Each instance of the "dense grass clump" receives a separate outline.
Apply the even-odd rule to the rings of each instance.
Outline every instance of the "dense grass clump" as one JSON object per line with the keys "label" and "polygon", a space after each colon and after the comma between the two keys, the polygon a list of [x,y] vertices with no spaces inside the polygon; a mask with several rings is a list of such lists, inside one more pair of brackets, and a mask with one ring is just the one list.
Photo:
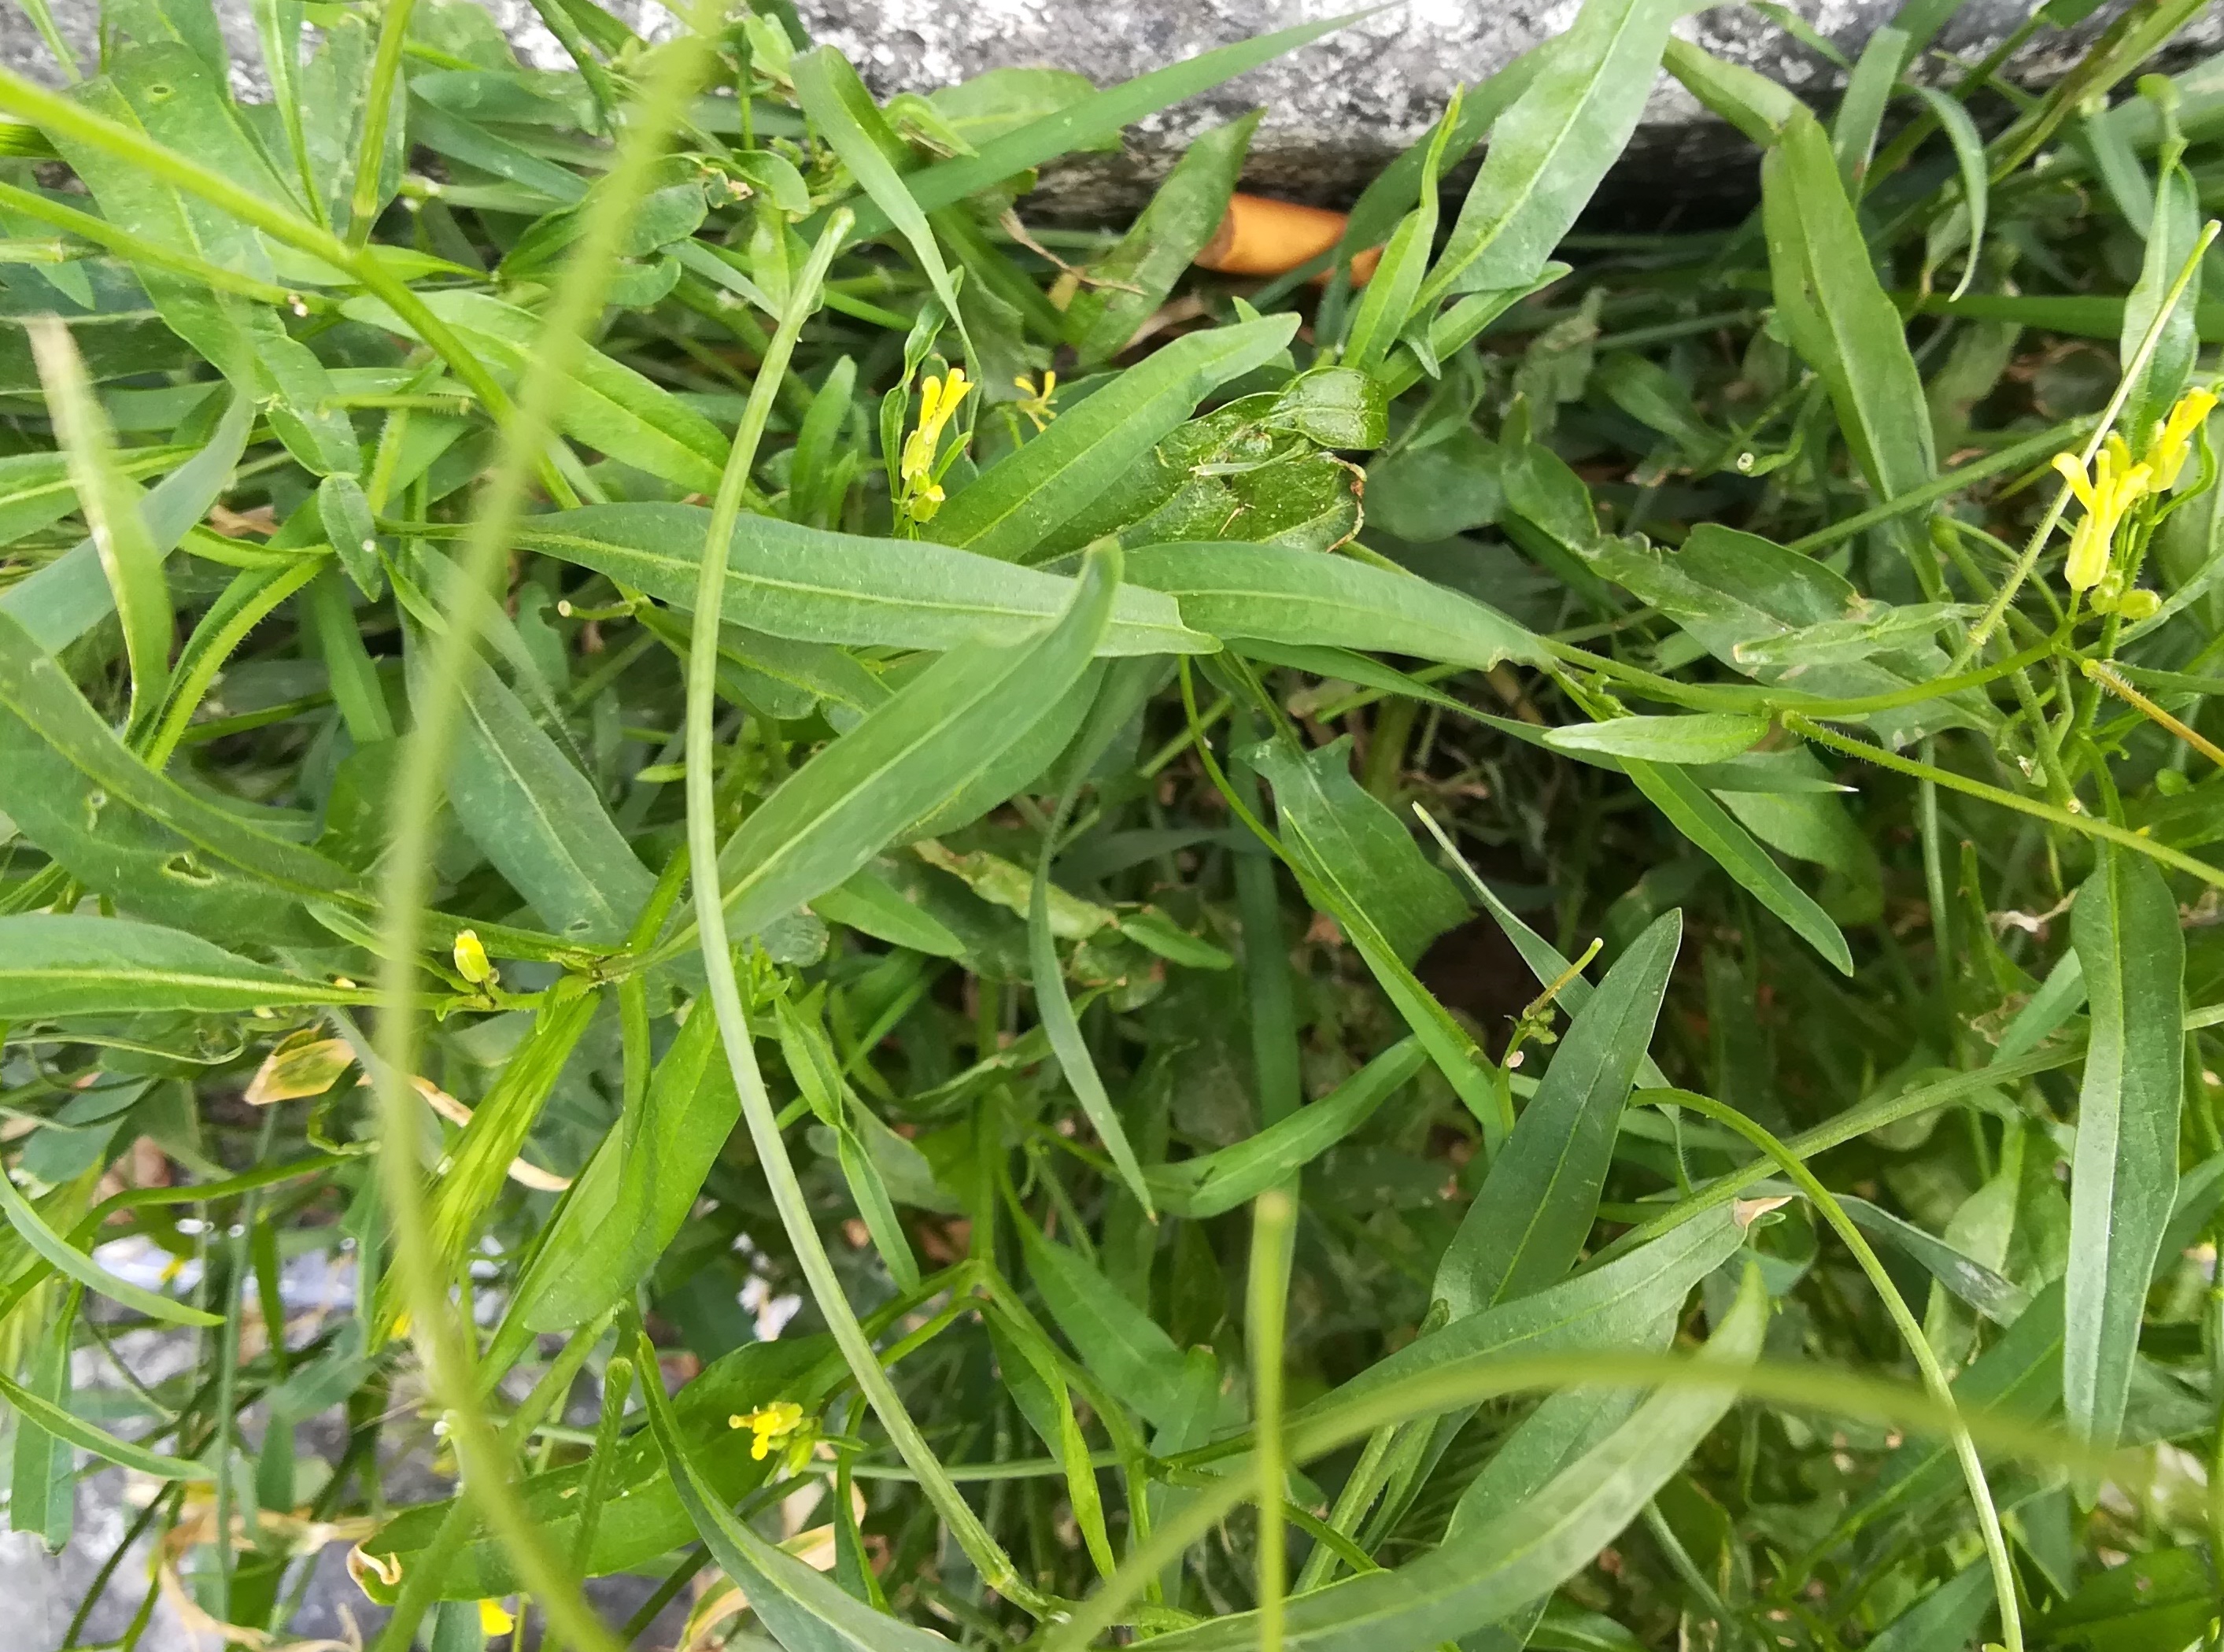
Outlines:
{"label": "dense grass clump", "polygon": [[[343,1544],[378,1649],[685,1645],[885,1652],[958,1645],[1337,1651],[2217,1647],[2224,1297],[2220,1297],[2224,529],[2208,389],[2224,78],[2137,78],[2197,7],[2137,0],[2042,94],[1933,49],[1953,6],[1911,0],[1824,111],[1671,35],[1682,0],[1586,0],[1568,33],[1463,94],[1356,205],[1338,245],[1271,279],[1194,270],[1229,212],[1254,121],[1206,133],[1124,233],[1028,227],[1035,170],[1335,26],[1311,24],[1105,89],[1018,70],[881,105],[776,2],[646,45],[589,0],[541,3],[577,72],[528,73],[463,0],[256,6],[270,102],[242,106],[206,0],[117,0],[98,64],[70,62],[59,92],[0,73],[0,1389],[11,1528],[60,1548],[98,1493],[128,1510],[66,1643],[300,1643],[317,1552]],[[1663,68],[1753,142],[1759,206],[1731,228],[1657,236],[1575,230]],[[2010,47],[2092,9],[2049,0]]]}

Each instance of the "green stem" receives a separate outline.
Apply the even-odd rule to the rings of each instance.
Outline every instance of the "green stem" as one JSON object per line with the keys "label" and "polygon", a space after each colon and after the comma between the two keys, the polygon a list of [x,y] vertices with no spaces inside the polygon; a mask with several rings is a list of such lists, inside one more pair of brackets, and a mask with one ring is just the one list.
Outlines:
{"label": "green stem", "polygon": [[1951,1421],[1949,1436],[1976,1514],[1993,1581],[2006,1652],[2023,1652],[2024,1644],[2015,1579],[1993,1499],[1973,1438],[1960,1415],[1950,1385],[1923,1332],[1877,1255],[1835,1197],[1798,1155],[1769,1131],[1735,1110],[1711,1098],[1681,1090],[1639,1092],[1637,1100],[1671,1100],[1737,1133],[1766,1155],[1804,1193],[1854,1256],[1914,1358],[1930,1397]]}
{"label": "green stem", "polygon": [[2224,888],[2224,871],[2146,836],[2118,825],[2063,809],[1943,769],[1899,756],[1869,744],[1837,734],[1805,717],[1786,712],[1781,719],[1786,730],[1848,755],[1918,780],[1924,780],[2062,827],[2105,839],[2139,853],[2215,887]]}
{"label": "green stem", "polygon": [[2017,470],[2059,450],[2089,422],[2088,418],[2073,419],[1941,476],[1931,482],[1898,495],[1889,500],[1789,542],[1785,548],[1808,554],[1848,539],[1870,528],[1924,509],[1939,500],[2003,472]]}
{"label": "green stem", "polygon": [[[428,1244],[425,1194],[416,1157],[418,1102],[411,1079],[420,1048],[415,976],[432,874],[434,825],[458,723],[464,672],[474,662],[479,604],[463,604],[433,642],[424,696],[393,803],[391,846],[382,877],[379,1028],[374,1074],[381,1124],[380,1181],[401,1284],[432,1392],[445,1410],[469,1500],[513,1558],[521,1587],[541,1600],[551,1624],[579,1652],[619,1652],[613,1637],[549,1549],[511,1483],[509,1457],[489,1425],[477,1394],[468,1347]],[[589,214],[548,306],[515,405],[419,300],[363,249],[352,249],[160,148],[65,105],[60,115],[90,142],[124,145],[154,171],[360,278],[404,317],[431,321],[420,334],[500,416],[498,459],[482,489],[458,574],[465,590],[485,592],[509,552],[530,473],[545,460],[547,431],[586,327],[601,310],[629,204],[665,145],[673,113],[685,109],[712,60],[710,41],[692,30],[665,48],[618,152],[607,187]],[[0,73],[0,103],[59,103]]]}
{"label": "green stem", "polygon": [[819,287],[853,220],[843,208],[828,220],[767,351],[735,439],[711,516],[696,594],[687,673],[686,787],[688,839],[693,867],[697,935],[730,1068],[777,1210],[812,1294],[861,1390],[955,1538],[990,1586],[1038,1616],[1048,1603],[1027,1585],[945,1474],[907,1412],[843,1291],[793,1168],[757,1061],[733,964],[720,888],[714,782],[714,733],[718,633],[728,559],[715,551],[730,541],[757,449],[803,325],[817,307]]}
{"label": "green stem", "polygon": [[1246,1315],[1252,1367],[1258,1497],[1257,1586],[1259,1652],[1282,1652],[1286,1573],[1286,1557],[1283,1503],[1286,1477],[1282,1408],[1286,1306],[1295,1209],[1292,1197],[1279,1187],[1260,1193],[1254,1205]]}
{"label": "green stem", "polygon": [[[2223,226],[2213,218],[2205,225],[2193,250],[2154,316],[2078,459],[2079,468],[2088,470],[2115,424],[2132,390],[2155,353],[2166,325],[2201,266],[2205,253]],[[2001,622],[2010,602],[2029,575],[2074,495],[2066,478],[2031,535],[2020,557],[1949,670],[1958,673],[1981,652]]]}

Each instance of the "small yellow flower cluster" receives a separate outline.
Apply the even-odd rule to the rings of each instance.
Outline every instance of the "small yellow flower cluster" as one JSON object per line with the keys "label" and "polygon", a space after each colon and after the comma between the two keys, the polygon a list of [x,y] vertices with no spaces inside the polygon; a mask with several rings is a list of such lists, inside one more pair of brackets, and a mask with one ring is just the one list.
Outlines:
{"label": "small yellow flower cluster", "polygon": [[734,1429],[748,1428],[755,1435],[751,1449],[752,1459],[762,1461],[777,1446],[782,1450],[782,1464],[790,1474],[797,1473],[808,1460],[818,1437],[817,1422],[806,1419],[800,1406],[789,1401],[774,1401],[749,1413],[730,1415],[729,1427]]}
{"label": "small yellow flower cluster", "polygon": [[931,520],[945,497],[935,476],[943,433],[971,387],[961,367],[953,367],[946,377],[928,377],[922,384],[919,422],[903,445],[898,470],[903,494],[900,503],[902,515],[919,523]]}
{"label": "small yellow flower cluster", "polygon": [[2118,611],[2134,620],[2153,611],[2159,601],[2152,592],[2117,590],[2120,579],[2110,579],[2112,551],[2122,522],[2142,501],[2167,493],[2177,484],[2198,434],[2220,399],[2215,391],[2198,387],[2184,392],[2136,462],[2122,436],[2111,433],[2088,470],[2068,452],[2056,455],[2053,463],[2085,511],[2073,531],[2064,570],[2065,583],[2074,593],[2102,588],[2092,604],[2100,611]]}

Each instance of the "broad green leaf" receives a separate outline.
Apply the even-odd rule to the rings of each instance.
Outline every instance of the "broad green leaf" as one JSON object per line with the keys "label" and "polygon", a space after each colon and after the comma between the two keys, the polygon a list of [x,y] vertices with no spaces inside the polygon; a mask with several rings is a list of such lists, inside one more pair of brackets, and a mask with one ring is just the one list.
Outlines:
{"label": "broad green leaf", "polygon": [[2182,1088],[2184,946],[2175,897],[2152,861],[2105,845],[2094,871],[2079,891],[2071,915],[2071,936],[2088,994],[2091,1025],[2070,1179],[2069,1267],[2066,1282],[2063,1396],[2069,1422],[2078,1434],[2104,1447],[2113,1443],[2123,1422],[2145,1296],[2176,1191]]}
{"label": "broad green leaf", "polygon": [[1843,973],[1853,974],[1851,953],[1838,927],[1815,901],[1798,887],[1737,822],[1685,772],[1679,769],[1624,757],[1624,769],[1633,783],[1690,841]]}
{"label": "broad green leaf", "polygon": [[[623,940],[656,882],[614,824],[595,788],[534,721],[522,701],[490,667],[477,663],[465,674],[455,755],[448,776],[447,794],[459,826],[552,932],[584,944],[614,946]],[[412,671],[413,695],[421,687]]]}
{"label": "broad green leaf", "polygon": [[[1643,1396],[1637,1391],[1586,1387],[1551,1394],[1504,1438],[1489,1461],[1463,1491],[1444,1532],[1445,1546],[1455,1545],[1529,1502],[1552,1479],[1623,1426]],[[1463,1652],[1514,1652],[1527,1644],[1547,1602],[1541,1598],[1505,1614],[1491,1628],[1462,1638]]]}
{"label": "broad green leaf", "polygon": [[16,1022],[79,1014],[129,1014],[165,1010],[210,1014],[307,1005],[365,1003],[372,996],[364,991],[300,979],[229,953],[194,936],[136,921],[77,915],[33,913],[0,916],[0,1020]]}
{"label": "broad green leaf", "polygon": [[1538,1291],[1565,1277],[1590,1232],[1625,1103],[1653,1030],[1683,934],[1681,911],[1670,911],[1654,922],[1617,960],[1553,1050],[1549,1068],[1501,1149],[1437,1268],[1432,1295],[1448,1305],[1455,1320]]}
{"label": "broad green leaf", "polygon": [[[89,538],[0,593],[0,612],[16,620],[43,649],[57,653],[78,638],[112,609],[113,593],[104,573],[97,545]],[[200,522],[229,484],[255,420],[255,406],[245,396],[234,396],[210,443],[149,491],[136,507],[154,545],[166,555]],[[137,453],[117,455],[128,472],[136,472]]]}
{"label": "broad green leaf", "polygon": [[1109,1390],[1158,1427],[1172,1427],[1186,1410],[1185,1354],[1155,1321],[1116,1289],[1096,1268],[1069,1247],[1043,1237],[1030,1224],[1019,1225],[1031,1278],[1055,1323],[1080,1355],[1083,1364]]}
{"label": "broad green leaf", "polygon": [[50,317],[33,320],[28,332],[54,425],[121,624],[130,675],[130,723],[138,725],[160,706],[166,693],[174,620],[170,594],[162,570],[162,557],[138,510],[137,488],[117,469],[111,432],[66,325]]}
{"label": "broad green leaf", "polygon": [[[118,775],[153,791],[170,785],[147,772],[75,693],[60,672],[40,670],[33,681],[41,692],[19,703],[0,696],[0,804],[28,843],[35,844],[79,883],[112,902],[123,915],[224,940],[250,934],[264,943],[325,944],[325,934],[302,909],[299,893],[269,879],[260,864],[245,864],[208,852],[200,840],[117,791],[110,782]],[[0,660],[22,645],[22,632],[0,614]],[[234,819],[202,826],[244,824]],[[208,807],[189,794],[184,802]],[[176,806],[180,796],[155,800]]]}
{"label": "broad green leaf", "polygon": [[[1777,311],[1798,352],[1824,382],[1853,457],[1880,502],[1930,482],[1937,472],[1931,428],[1919,375],[1908,349],[1902,317],[1881,288],[1825,133],[1812,116],[1793,114],[1763,160],[1763,213]],[[1893,530],[1930,594],[1935,595],[1937,553],[1905,522]]]}
{"label": "broad green leaf", "polygon": [[1173,1215],[1204,1220],[1244,1205],[1355,1133],[1426,1064],[1427,1053],[1418,1040],[1409,1037],[1391,1047],[1317,1100],[1305,1105],[1240,1142],[1180,1161],[1150,1167],[1147,1174],[1157,1199]]}
{"label": "broad green leaf", "polygon": [[[926,168],[904,180],[921,211],[935,212],[1066,154],[1098,146],[1129,124],[1309,43],[1368,14],[1359,10],[1225,45],[1069,103],[1052,113],[980,146],[976,153]],[[858,206],[856,233],[862,237],[876,235],[891,224],[876,201]]]}
{"label": "broad green leaf", "polygon": [[[950,649],[966,642],[1017,643],[1065,610],[1075,589],[1071,579],[924,541],[902,542],[808,528],[765,516],[744,516],[736,526],[722,607],[727,619],[776,637],[847,646]],[[684,611],[692,609],[699,554],[711,513],[704,506],[625,503],[528,517],[516,538],[527,548],[591,568]],[[1173,600],[1134,585],[1119,590],[1100,648],[1111,655],[1210,652],[1215,640],[1186,627]]]}
{"label": "broad green leaf", "polygon": [[[183,1326],[221,1326],[222,1317],[188,1306],[116,1276],[54,1231],[3,1171],[0,1173],[0,1212],[32,1250],[64,1275],[97,1294],[158,1322]],[[20,923],[22,919],[0,919],[0,925]]]}
{"label": "broad green leaf", "polygon": [[1462,921],[1466,907],[1447,877],[1422,853],[1406,826],[1383,803],[1362,788],[1351,774],[1351,738],[1346,735],[1324,747],[1302,750],[1286,742],[1268,741],[1235,755],[1270,783],[1283,824],[1302,834],[1311,853],[1336,871],[1339,889],[1360,908],[1402,963],[1412,965],[1436,937]]}
{"label": "broad green leaf", "polygon": [[1548,656],[1535,636],[1490,607],[1432,582],[1340,557],[1265,545],[1222,541],[1152,546],[1130,553],[1130,580],[1178,598],[1185,623],[1219,636],[1405,654],[1485,670],[1507,659],[1541,665]]}
{"label": "broad green leaf", "polygon": [[1527,89],[1495,120],[1488,152],[1420,299],[1425,307],[1446,294],[1524,288],[1536,277],[1625,146],[1641,116],[1680,4],[1677,0],[1586,0],[1572,27],[1557,41]]}
{"label": "broad green leaf", "polygon": [[699,1003],[684,1022],[635,1104],[629,1105],[581,1174],[546,1234],[519,1286],[505,1331],[549,1332],[585,1324],[633,1291],[678,1235],[699,1195],[704,1180],[739,1117],[739,1101],[719,1051],[714,1017]]}
{"label": "broad green leaf", "polygon": [[1767,733],[1770,725],[1766,718],[1737,713],[1696,713],[1677,716],[1630,716],[1597,723],[1570,725],[1552,729],[1544,735],[1545,744],[1556,750],[1572,752],[1600,752],[1659,763],[1689,764],[1725,762],[1747,751]]}
{"label": "broad green leaf", "polygon": [[1186,335],[1163,347],[1056,418],[1045,431],[991,465],[951,497],[927,526],[933,541],[1007,561],[1024,560],[1058,526],[1097,499],[1217,387],[1262,366],[1282,351],[1296,329],[1297,316],[1271,317]]}
{"label": "broad green leaf", "polygon": [[1121,241],[1088,265],[1089,281],[1066,308],[1066,336],[1085,366],[1096,366],[1119,354],[1214,236],[1225,214],[1260,112],[1256,111],[1196,137]]}
{"label": "broad green leaf", "polygon": [[1108,626],[1119,579],[1118,555],[1093,553],[1065,615],[1034,639],[1008,646],[968,645],[950,651],[783,782],[726,842],[718,872],[735,933],[749,934],[844,882],[909,826],[991,765],[1077,684]]}
{"label": "broad green leaf", "polygon": [[1052,766],[1071,744],[1098,699],[1109,662],[1100,659],[1088,662],[1065,693],[1039,715],[1025,719],[1025,730],[995,756],[956,771],[932,808],[900,831],[894,841],[911,843],[963,830],[1016,794],[1044,785]]}
{"label": "broad green leaf", "polygon": [[1524,1297],[1508,1301],[1425,1333],[1292,1416],[1317,1419],[1349,1408],[1391,1383],[1427,1373],[1478,1365],[1500,1356],[1623,1347],[1661,1339],[1679,1316],[1684,1299],[1697,1282],[1737,1251],[1743,1231],[1729,1208],[1717,1206],[1602,1266]]}
{"label": "broad green leaf", "polygon": [[140,1472],[164,1483],[180,1481],[204,1482],[216,1479],[216,1470],[198,1459],[161,1456],[114,1436],[24,1388],[4,1375],[0,1375],[0,1397],[21,1417],[104,1460]]}
{"label": "broad green leaf", "polygon": [[[1423,1647],[1458,1636],[1525,1607],[1593,1561],[1694,1452],[1736,1399],[1736,1372],[1758,1358],[1771,1309],[1757,1264],[1747,1268],[1735,1302],[1699,1357],[1724,1377],[1720,1386],[1678,1385],[1647,1397],[1620,1427],[1517,1505],[1448,1540],[1421,1559],[1389,1570],[1353,1578],[1287,1603],[1282,1643],[1292,1652],[1379,1652],[1388,1647]],[[1247,1613],[1160,1637],[1169,1652],[1247,1648],[1255,1643],[1258,1626]]]}

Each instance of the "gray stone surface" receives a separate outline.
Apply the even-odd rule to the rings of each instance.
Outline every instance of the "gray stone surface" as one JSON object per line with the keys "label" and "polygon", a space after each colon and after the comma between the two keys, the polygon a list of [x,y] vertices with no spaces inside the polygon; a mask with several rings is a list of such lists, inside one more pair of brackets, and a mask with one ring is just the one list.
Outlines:
{"label": "gray stone surface", "polygon": [[[1580,0],[1406,0],[1139,125],[1121,155],[1090,158],[1055,172],[1036,208],[1073,218],[1125,211],[1197,131],[1263,106],[1247,176],[1251,187],[1300,199],[1348,199],[1378,168],[1427,128],[1456,85],[1474,84],[1570,23]],[[1049,66],[1077,70],[1103,85],[1252,35],[1353,10],[1353,0],[794,0],[807,29],[849,54],[878,93],[930,90],[1001,65]],[[1747,162],[1746,148],[1664,75],[1622,169],[1623,177],[1705,190]],[[1806,92],[1826,94],[1842,73],[1753,8],[1722,4],[1684,18],[1678,31],[1711,50]],[[1791,0],[1791,7],[1849,57],[1899,9],[1899,0]],[[1981,54],[2026,16],[2033,0],[1967,0],[1936,47],[1964,58]],[[2044,31],[2014,60],[2014,78],[2033,86],[2058,77],[2121,6],[2114,0],[2073,31]],[[568,60],[526,0],[483,0],[529,63],[556,68]],[[54,66],[21,8],[0,4],[0,61],[51,79]],[[217,0],[233,42],[243,92],[259,80],[250,0]],[[60,28],[86,59],[92,55],[98,0],[52,0]],[[2224,9],[2212,4],[2181,36],[2171,55],[2178,60],[2224,43]],[[672,27],[672,14],[657,0],[603,0],[610,9],[652,39]]]}

